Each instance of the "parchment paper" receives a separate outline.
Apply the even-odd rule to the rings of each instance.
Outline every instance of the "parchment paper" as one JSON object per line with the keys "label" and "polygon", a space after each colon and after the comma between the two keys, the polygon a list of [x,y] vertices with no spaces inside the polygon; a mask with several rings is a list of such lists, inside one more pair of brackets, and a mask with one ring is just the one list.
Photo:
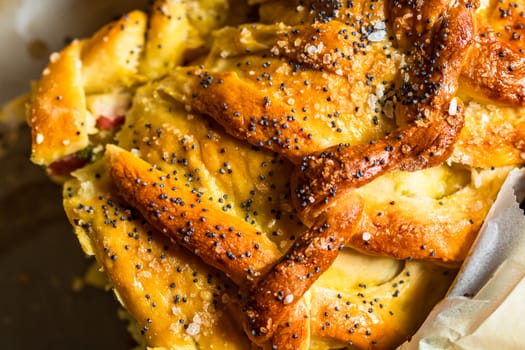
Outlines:
{"label": "parchment paper", "polygon": [[444,349],[478,350],[483,349],[525,349],[525,218],[523,210],[518,206],[525,196],[525,170],[516,170],[510,173],[489,213],[470,255],[463,265],[457,278],[447,296],[432,312],[412,340],[400,347],[404,350],[413,349],[431,350]]}

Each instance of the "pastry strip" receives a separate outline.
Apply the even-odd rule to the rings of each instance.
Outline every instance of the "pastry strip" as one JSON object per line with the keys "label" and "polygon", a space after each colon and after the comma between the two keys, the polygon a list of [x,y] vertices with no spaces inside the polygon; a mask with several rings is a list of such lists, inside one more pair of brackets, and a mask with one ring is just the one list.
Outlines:
{"label": "pastry strip", "polygon": [[120,194],[128,203],[137,208],[153,227],[167,235],[176,243],[181,245],[210,265],[224,272],[239,286],[251,284],[254,280],[267,272],[280,256],[276,246],[265,236],[243,220],[232,216],[225,217],[224,213],[218,209],[206,206],[198,195],[182,189],[177,189],[170,176],[130,153],[116,146],[107,145],[106,158],[109,162],[111,176]]}

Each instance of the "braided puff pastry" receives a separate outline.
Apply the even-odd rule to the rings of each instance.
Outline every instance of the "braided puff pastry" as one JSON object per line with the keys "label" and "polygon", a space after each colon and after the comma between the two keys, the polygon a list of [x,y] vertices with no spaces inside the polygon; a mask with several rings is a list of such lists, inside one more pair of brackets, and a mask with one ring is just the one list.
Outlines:
{"label": "braided puff pastry", "polygon": [[[523,140],[521,133],[523,75],[518,67],[523,55],[512,37],[497,34],[503,24],[493,16],[505,2],[482,7],[475,1],[364,1],[343,3],[335,1],[259,1],[251,6],[238,1],[155,1],[150,16],[135,10],[103,28],[91,38],[75,41],[53,57],[33,91],[29,118],[33,133],[32,161],[45,166],[53,179],[64,178],[64,207],[84,250],[97,259],[148,346],[163,348],[269,349],[394,348],[413,333],[434,304],[444,295],[455,270],[432,262],[460,263],[465,257],[508,171],[522,164]],[[509,26],[518,26],[519,17],[509,16]],[[493,55],[493,47],[501,48],[501,61]]]}

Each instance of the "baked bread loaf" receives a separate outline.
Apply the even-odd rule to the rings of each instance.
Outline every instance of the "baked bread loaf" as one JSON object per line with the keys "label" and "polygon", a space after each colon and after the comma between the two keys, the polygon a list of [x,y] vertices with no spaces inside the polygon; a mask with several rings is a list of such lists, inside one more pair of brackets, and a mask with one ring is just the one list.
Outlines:
{"label": "baked bread loaf", "polygon": [[521,17],[514,15],[525,3],[500,1],[482,5],[470,0],[413,2],[408,0],[343,2],[325,1],[157,1],[148,14],[136,10],[107,25],[88,39],[76,40],[52,57],[33,91],[28,111],[33,135],[32,161],[46,167],[51,178],[64,182],[64,208],[84,251],[95,258],[107,276],[120,302],[129,311],[146,345],[153,348],[268,349],[394,348],[412,335],[449,286],[459,263],[464,259],[507,173],[524,162],[523,106],[524,77],[520,42]]}

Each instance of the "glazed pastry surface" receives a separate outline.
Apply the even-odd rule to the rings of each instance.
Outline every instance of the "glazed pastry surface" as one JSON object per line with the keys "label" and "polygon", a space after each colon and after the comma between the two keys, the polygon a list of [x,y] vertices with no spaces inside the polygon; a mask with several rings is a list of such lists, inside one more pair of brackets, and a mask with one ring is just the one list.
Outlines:
{"label": "glazed pastry surface", "polygon": [[307,1],[197,1],[157,0],[148,14],[136,10],[102,28],[89,39],[75,40],[59,53],[54,54],[32,93],[27,116],[33,132],[32,161],[46,167],[51,179],[64,181],[64,209],[85,252],[95,258],[109,278],[116,295],[135,321],[135,329],[149,347],[172,349],[336,349],[341,348],[392,349],[410,337],[446,291],[460,262],[465,258],[508,172],[524,163],[523,107],[525,83],[519,9],[525,10],[522,2],[432,1]]}

